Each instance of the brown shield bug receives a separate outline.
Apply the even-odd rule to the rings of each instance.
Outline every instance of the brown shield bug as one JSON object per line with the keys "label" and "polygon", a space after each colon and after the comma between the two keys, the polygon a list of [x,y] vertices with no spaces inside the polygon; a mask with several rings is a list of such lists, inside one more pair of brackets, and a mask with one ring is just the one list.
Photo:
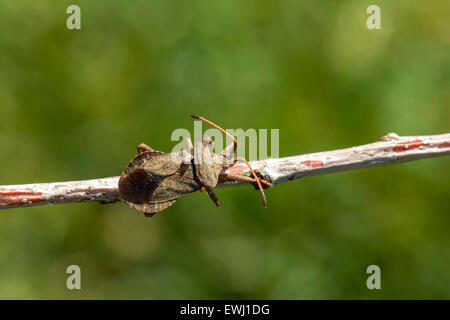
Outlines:
{"label": "brown shield bug", "polygon": [[[212,152],[213,141],[206,135],[193,146],[191,140],[186,138],[187,150],[183,150],[169,154],[160,151],[156,151],[144,144],[138,145],[138,155],[133,158],[121,175],[119,182],[119,190],[122,201],[131,207],[143,212],[148,217],[167,208],[176,202],[179,197],[185,194],[200,190],[204,191],[216,205],[220,207],[220,202],[213,191],[219,180],[234,181],[241,181],[251,183],[258,187],[261,193],[264,207],[267,205],[262,184],[266,187],[272,187],[270,183],[258,177],[246,159],[236,157],[237,147],[237,140],[226,131],[210,121],[198,116],[191,117],[206,122],[232,138],[234,142],[218,155]],[[241,175],[222,174],[225,169],[239,160],[244,161],[252,173],[253,178]],[[231,164],[227,163],[229,158],[233,156]]]}

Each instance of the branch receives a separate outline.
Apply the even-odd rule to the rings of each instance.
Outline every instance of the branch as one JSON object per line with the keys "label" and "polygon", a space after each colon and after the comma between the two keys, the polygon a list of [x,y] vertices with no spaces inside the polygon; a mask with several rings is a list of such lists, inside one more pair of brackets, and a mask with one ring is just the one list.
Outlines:
{"label": "branch", "polygon": [[14,185],[0,186],[0,209],[35,206],[49,204],[57,204],[88,201],[98,201],[104,203],[114,202],[120,200],[118,188],[119,177],[111,177],[107,178],[79,181],[60,182],[52,183],[43,183],[19,185]]}
{"label": "branch", "polygon": [[[270,159],[251,162],[252,167],[275,185],[307,176],[364,168],[380,166],[427,158],[450,155],[450,134],[406,137],[401,137],[394,133],[381,137],[378,142],[350,148],[335,150],[276,159]],[[227,170],[227,172],[236,174],[248,172],[247,168],[242,165],[235,165]]]}
{"label": "branch", "polygon": [[[408,137],[401,137],[392,133],[382,137],[379,141],[374,143],[350,148],[295,156],[276,159],[269,159],[249,162],[254,170],[268,181],[275,185],[307,176],[392,164],[427,158],[450,155],[450,134]],[[0,209],[35,206],[39,205],[67,203],[89,201],[98,201],[104,203],[119,201],[118,183],[119,177],[110,177],[108,178],[66,182],[0,186]],[[242,174],[250,177],[250,173],[247,167],[242,164],[237,164],[226,169],[222,174]],[[242,184],[242,182],[225,182],[225,179],[221,179],[219,185],[224,187]]]}

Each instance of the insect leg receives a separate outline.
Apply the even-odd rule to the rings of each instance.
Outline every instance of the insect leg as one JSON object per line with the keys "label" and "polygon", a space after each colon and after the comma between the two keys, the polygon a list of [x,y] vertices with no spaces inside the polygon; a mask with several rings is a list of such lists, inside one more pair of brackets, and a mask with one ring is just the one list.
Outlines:
{"label": "insect leg", "polygon": [[142,143],[137,146],[138,155],[140,153],[142,153],[148,151],[153,151],[153,149],[146,145],[147,144]]}
{"label": "insect leg", "polygon": [[211,188],[205,186],[200,189],[200,190],[205,192],[208,196],[215,204],[218,208],[221,204],[217,197]]}
{"label": "insect leg", "polygon": [[[228,181],[238,181],[250,183],[255,184],[257,188],[257,180],[253,179],[255,178],[246,177],[248,176],[229,174],[224,174],[223,177]],[[273,185],[265,180],[260,178],[260,182],[266,186],[264,187],[273,187]]]}

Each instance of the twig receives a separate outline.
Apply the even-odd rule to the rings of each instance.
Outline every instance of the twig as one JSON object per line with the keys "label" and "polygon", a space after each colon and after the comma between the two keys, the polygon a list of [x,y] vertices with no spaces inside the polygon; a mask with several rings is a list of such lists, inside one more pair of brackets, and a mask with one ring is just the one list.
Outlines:
{"label": "twig", "polygon": [[[408,137],[401,137],[392,133],[382,137],[379,142],[350,148],[295,156],[283,158],[254,161],[250,163],[254,170],[268,181],[275,185],[307,176],[385,165],[427,158],[450,155],[450,134]],[[108,178],[80,181],[0,186],[0,209],[34,206],[48,204],[55,204],[88,201],[96,201],[107,203],[119,201],[118,182],[119,177],[110,177]],[[222,174],[242,174],[250,177],[249,169],[242,164],[237,164],[226,169]],[[220,186],[231,186],[243,183],[241,182],[228,182],[221,178]]]}
{"label": "twig", "polygon": [[77,202],[90,201],[98,201],[106,203],[118,201],[119,199],[118,183],[119,177],[112,177],[108,178],[79,181],[60,182],[52,183],[43,183],[19,185],[14,185],[0,186],[0,209],[34,206],[48,204],[56,204]]}
{"label": "twig", "polygon": [[[394,133],[381,137],[378,142],[350,148],[335,150],[276,159],[270,159],[251,162],[252,167],[273,184],[278,184],[307,176],[364,168],[374,167],[427,158],[450,155],[450,134],[433,135],[425,136],[409,136],[401,137]],[[231,173],[238,174],[246,170],[246,166],[240,165],[227,169]]]}

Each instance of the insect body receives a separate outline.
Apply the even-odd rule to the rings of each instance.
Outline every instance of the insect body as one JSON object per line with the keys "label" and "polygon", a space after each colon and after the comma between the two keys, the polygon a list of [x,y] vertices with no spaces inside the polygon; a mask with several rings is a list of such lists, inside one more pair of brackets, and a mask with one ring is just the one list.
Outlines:
{"label": "insect body", "polygon": [[236,152],[236,139],[227,132],[204,118],[193,116],[212,125],[233,138],[234,143],[228,147],[219,155],[215,154],[211,151],[213,144],[210,138],[206,135],[192,147],[191,139],[187,139],[187,150],[182,150],[178,152],[169,154],[154,150],[144,144],[138,145],[138,155],[133,158],[121,175],[119,182],[119,190],[122,201],[131,207],[143,212],[147,216],[151,216],[173,205],[180,196],[199,190],[204,191],[218,207],[220,203],[213,191],[222,174],[225,180],[237,180],[256,184],[262,193],[264,206],[266,205],[264,193],[261,182],[266,186],[272,186],[268,182],[258,177],[245,159],[241,159],[249,166],[254,178],[238,175],[223,175],[222,171],[228,167],[227,160],[233,155],[233,163],[237,163]]}

